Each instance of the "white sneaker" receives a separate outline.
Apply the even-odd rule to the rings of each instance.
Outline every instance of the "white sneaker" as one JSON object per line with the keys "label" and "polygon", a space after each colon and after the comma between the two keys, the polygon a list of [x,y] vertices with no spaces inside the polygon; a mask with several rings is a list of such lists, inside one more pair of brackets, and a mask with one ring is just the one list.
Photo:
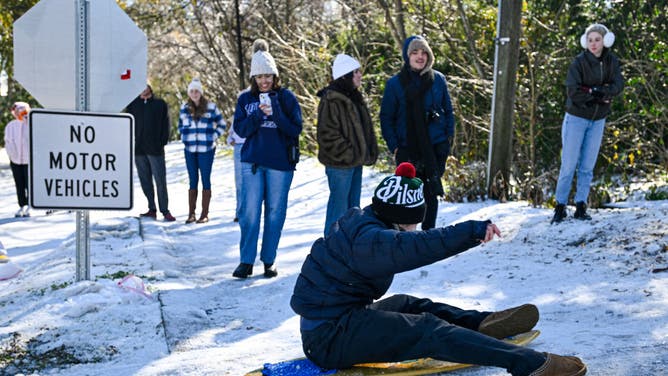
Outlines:
{"label": "white sneaker", "polygon": [[18,218],[23,216],[23,209],[21,208],[15,213],[15,217]]}
{"label": "white sneaker", "polygon": [[30,217],[30,212],[29,214],[30,207],[28,205],[24,205],[21,210],[22,212],[22,216],[25,217]]}

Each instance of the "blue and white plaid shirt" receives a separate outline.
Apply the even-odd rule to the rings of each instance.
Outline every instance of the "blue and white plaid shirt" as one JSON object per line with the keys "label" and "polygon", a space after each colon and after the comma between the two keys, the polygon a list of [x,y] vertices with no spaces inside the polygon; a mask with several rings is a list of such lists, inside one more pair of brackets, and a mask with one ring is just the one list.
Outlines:
{"label": "blue and white plaid shirt", "polygon": [[207,110],[200,119],[194,120],[188,109],[187,103],[181,106],[179,117],[178,130],[181,135],[181,139],[184,144],[185,149],[190,152],[206,152],[215,148],[217,139],[225,132],[226,124],[221,113],[214,102],[207,103]]}

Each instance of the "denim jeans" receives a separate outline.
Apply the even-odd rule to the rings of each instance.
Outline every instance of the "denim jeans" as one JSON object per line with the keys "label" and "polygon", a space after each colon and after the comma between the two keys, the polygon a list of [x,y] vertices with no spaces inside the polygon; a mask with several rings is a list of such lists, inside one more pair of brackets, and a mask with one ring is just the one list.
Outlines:
{"label": "denim jeans", "polygon": [[600,147],[606,119],[590,120],[571,115],[567,113],[564,118],[562,125],[562,150],[560,171],[555,193],[557,203],[567,204],[573,176],[577,167],[577,177],[575,202],[587,202],[589,192],[595,166]]}
{"label": "denim jeans", "polygon": [[240,210],[242,199],[242,192],[241,188],[242,184],[241,165],[241,150],[243,146],[243,143],[236,143],[233,147],[234,174],[236,194],[236,202],[235,217],[239,218],[240,214]]}
{"label": "denim jeans", "polygon": [[328,231],[332,224],[346,212],[350,208],[355,207],[359,207],[360,202],[362,175],[362,166],[350,168],[339,168],[326,166],[325,170],[328,180],[330,195],[328,200],[324,234],[327,235]]}
{"label": "denim jeans", "polygon": [[[168,193],[166,179],[165,155],[135,155],[135,163],[142,190],[147,199],[149,210],[156,211],[155,199],[156,190],[158,197],[158,206],[161,213],[165,214],[169,212],[168,205]],[[153,181],[155,179],[155,192]]]}
{"label": "denim jeans", "polygon": [[477,332],[480,322],[491,313],[462,309],[452,306],[406,295],[395,295],[364,307],[350,310],[337,319],[326,322],[311,330],[301,332],[304,353],[308,358],[321,367],[332,369],[346,368],[359,363],[394,362],[427,357],[445,361],[500,367],[504,368],[514,376],[526,376],[546,362],[544,355],[531,349],[510,344]]}
{"label": "denim jeans", "polygon": [[211,190],[211,176],[212,166],[215,154],[215,148],[206,152],[191,152],[187,150],[184,150],[186,163],[189,179],[189,189],[198,189],[199,174],[201,174],[202,185],[202,189],[207,190]]}
{"label": "denim jeans", "polygon": [[240,249],[240,263],[254,264],[257,253],[257,247],[263,206],[264,202],[264,223],[260,256],[262,262],[268,264],[274,263],[279,242],[286,215],[288,195],[294,172],[271,169],[249,163],[242,162],[242,204],[239,219],[241,232]]}

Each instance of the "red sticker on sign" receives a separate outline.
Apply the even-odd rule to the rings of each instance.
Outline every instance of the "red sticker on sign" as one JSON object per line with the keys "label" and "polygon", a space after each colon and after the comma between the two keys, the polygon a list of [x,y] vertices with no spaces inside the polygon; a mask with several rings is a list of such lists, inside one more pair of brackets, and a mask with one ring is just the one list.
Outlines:
{"label": "red sticker on sign", "polygon": [[121,74],[121,80],[129,80],[131,77],[131,70],[127,68],[125,72]]}

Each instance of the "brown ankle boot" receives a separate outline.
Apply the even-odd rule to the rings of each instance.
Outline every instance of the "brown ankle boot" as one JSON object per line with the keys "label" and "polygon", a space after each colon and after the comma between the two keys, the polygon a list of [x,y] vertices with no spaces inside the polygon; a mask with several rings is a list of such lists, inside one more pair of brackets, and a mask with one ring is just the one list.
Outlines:
{"label": "brown ankle boot", "polygon": [[530,330],[535,326],[539,319],[539,313],[537,307],[532,304],[525,304],[523,305],[492,313],[481,322],[478,329],[479,332],[495,338],[500,339],[526,332]]}
{"label": "brown ankle boot", "polygon": [[211,190],[203,190],[202,193],[202,212],[200,217],[197,221],[197,223],[205,223],[209,221],[208,215],[209,211],[209,206],[211,198]]}
{"label": "brown ankle boot", "polygon": [[196,221],[196,216],[195,214],[197,197],[199,192],[195,189],[189,189],[188,193],[189,205],[189,212],[187,220],[184,222],[187,224],[192,223]]}
{"label": "brown ankle boot", "polygon": [[581,376],[586,374],[587,370],[586,365],[578,357],[572,356],[564,356],[548,353],[544,353],[547,357],[547,359],[543,365],[529,375],[530,376]]}

